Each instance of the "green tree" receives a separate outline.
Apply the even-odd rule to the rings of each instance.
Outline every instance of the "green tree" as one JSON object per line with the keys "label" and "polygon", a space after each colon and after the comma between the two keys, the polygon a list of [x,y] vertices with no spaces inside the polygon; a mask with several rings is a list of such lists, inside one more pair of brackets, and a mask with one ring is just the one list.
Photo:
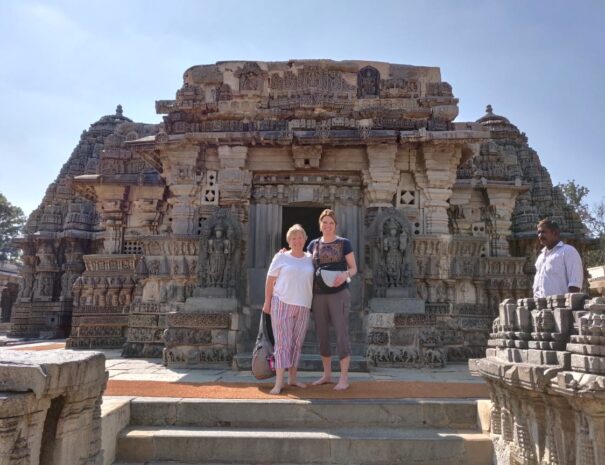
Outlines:
{"label": "green tree", "polygon": [[581,220],[589,229],[592,234],[591,222],[593,218],[589,207],[585,200],[586,196],[590,193],[587,187],[578,184],[573,178],[565,183],[560,183],[558,185],[570,206],[572,206],[579,216]]}
{"label": "green tree", "polygon": [[25,222],[25,217],[21,208],[13,205],[9,202],[4,195],[0,193],[0,261],[13,261],[17,259],[19,255],[19,250],[12,245],[12,240],[20,231]]}
{"label": "green tree", "polygon": [[585,254],[585,265],[588,267],[601,265],[605,264],[605,201],[601,200],[598,204],[589,207],[585,200],[589,192],[588,188],[577,183],[574,179],[558,185],[571,207],[575,210],[593,238],[597,239],[595,246]]}

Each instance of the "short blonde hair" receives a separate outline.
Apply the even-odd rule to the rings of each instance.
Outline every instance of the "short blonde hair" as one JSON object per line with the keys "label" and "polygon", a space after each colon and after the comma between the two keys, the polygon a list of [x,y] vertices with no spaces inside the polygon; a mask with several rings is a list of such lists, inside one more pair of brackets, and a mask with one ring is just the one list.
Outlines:
{"label": "short blonde hair", "polygon": [[296,233],[300,233],[303,235],[305,242],[307,239],[307,235],[303,227],[299,224],[295,224],[289,228],[286,234],[286,240],[289,241],[292,236]]}
{"label": "short blonde hair", "polygon": [[319,224],[321,228],[321,224],[322,220],[326,217],[330,217],[333,220],[336,225],[338,224],[336,217],[336,215],[334,211],[330,209],[327,209],[323,210],[319,217]]}

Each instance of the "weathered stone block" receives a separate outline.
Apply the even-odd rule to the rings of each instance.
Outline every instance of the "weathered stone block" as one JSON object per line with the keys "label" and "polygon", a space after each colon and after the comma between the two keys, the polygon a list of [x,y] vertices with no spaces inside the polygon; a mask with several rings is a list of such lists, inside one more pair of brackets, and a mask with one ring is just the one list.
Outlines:
{"label": "weathered stone block", "polygon": [[78,351],[63,351],[48,353],[41,351],[6,351],[0,351],[0,391],[11,391],[22,392],[33,391],[37,397],[50,396],[76,386],[86,386],[96,383],[102,387],[106,381],[105,358],[103,354],[96,352]]}
{"label": "weathered stone block", "polygon": [[211,336],[212,344],[215,346],[227,346],[228,344],[228,336],[230,331],[228,330],[211,330]]}
{"label": "weathered stone block", "polygon": [[166,316],[167,326],[170,327],[198,328],[211,329],[218,328],[216,329],[223,328],[228,329],[230,325],[231,317],[228,313],[168,313]]}
{"label": "weathered stone block", "polygon": [[368,339],[368,343],[370,344],[379,345],[383,345],[388,344],[389,340],[389,336],[388,332],[384,331],[373,331],[369,334]]}
{"label": "weathered stone block", "polygon": [[394,319],[395,315],[392,313],[370,313],[368,316],[368,328],[390,328],[394,327]]}
{"label": "weathered stone block", "polygon": [[434,315],[428,315],[418,314],[414,315],[400,314],[395,314],[394,321],[394,327],[419,327],[428,326],[435,323],[436,319]]}
{"label": "weathered stone block", "polygon": [[370,310],[374,312],[387,313],[421,314],[425,314],[425,303],[423,300],[415,298],[372,298],[369,302]]}
{"label": "weathered stone block", "polygon": [[204,313],[225,312],[236,312],[238,307],[238,301],[234,298],[210,297],[190,297],[185,303],[185,312],[200,312]]}
{"label": "weathered stone block", "polygon": [[158,327],[158,316],[154,315],[132,314],[129,318],[129,326],[134,327]]}
{"label": "weathered stone block", "polygon": [[209,330],[203,330],[192,328],[168,328],[164,334],[164,340],[167,347],[175,347],[181,345],[209,345],[212,341],[212,332]]}

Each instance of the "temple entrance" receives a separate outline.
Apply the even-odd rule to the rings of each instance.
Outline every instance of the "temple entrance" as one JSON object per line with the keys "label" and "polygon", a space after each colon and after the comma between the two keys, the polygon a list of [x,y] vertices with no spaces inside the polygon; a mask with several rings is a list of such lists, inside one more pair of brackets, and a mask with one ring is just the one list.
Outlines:
{"label": "temple entrance", "polygon": [[324,209],[329,207],[285,207],[284,205],[282,212],[282,226],[281,243],[282,247],[288,247],[286,240],[286,233],[291,226],[298,223],[305,229],[308,237],[305,248],[311,240],[321,236],[318,223],[319,216]]}

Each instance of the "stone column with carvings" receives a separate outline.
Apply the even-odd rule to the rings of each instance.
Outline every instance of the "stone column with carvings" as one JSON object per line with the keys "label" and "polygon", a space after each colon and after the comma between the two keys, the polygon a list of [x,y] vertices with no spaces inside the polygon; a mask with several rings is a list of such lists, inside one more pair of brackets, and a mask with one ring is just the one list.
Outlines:
{"label": "stone column with carvings", "polygon": [[399,172],[395,167],[395,159],[397,151],[397,144],[393,143],[389,144],[367,145],[368,166],[368,170],[365,174],[367,186],[365,194],[366,206],[370,208],[375,207],[384,207],[388,208],[393,206],[393,197],[397,191],[399,176]]}
{"label": "stone column with carvings", "polygon": [[100,186],[98,192],[102,222],[105,227],[103,238],[103,249],[105,254],[118,254],[122,252],[123,235],[125,224],[125,213],[128,209],[126,197],[126,188],[113,186]]}
{"label": "stone column with carvings", "polygon": [[492,213],[492,228],[490,242],[490,256],[510,256],[508,238],[511,233],[511,227],[512,223],[511,218],[512,213],[515,207],[516,197],[522,189],[519,181],[518,185],[496,185],[488,183],[486,189],[488,195]]}
{"label": "stone column with carvings", "polygon": [[248,151],[248,147],[244,146],[229,146],[223,145],[218,147],[218,153],[220,168],[218,176],[218,183],[220,187],[220,205],[224,206],[248,204],[249,202],[251,183],[251,172],[245,168]]}
{"label": "stone column with carvings", "polygon": [[456,177],[457,168],[462,156],[462,148],[456,144],[425,144],[422,148],[422,157],[419,171],[417,175],[417,182],[423,191],[425,198],[424,208],[427,234],[449,234],[447,210],[449,206],[448,201],[452,194],[452,190]]}
{"label": "stone column with carvings", "polygon": [[197,189],[196,165],[199,150],[197,146],[190,146],[177,151],[166,151],[161,154],[162,161],[166,182],[172,194],[168,201],[172,208],[169,214],[172,219],[171,224],[172,233],[179,235],[189,235],[197,233],[197,219],[195,215],[196,209],[192,201]]}

